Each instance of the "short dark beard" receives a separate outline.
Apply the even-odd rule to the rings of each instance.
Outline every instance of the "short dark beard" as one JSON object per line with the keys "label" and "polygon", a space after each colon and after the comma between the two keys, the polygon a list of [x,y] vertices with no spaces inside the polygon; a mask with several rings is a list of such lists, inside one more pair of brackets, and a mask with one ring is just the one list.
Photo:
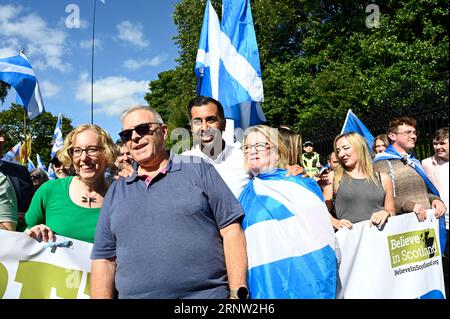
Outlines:
{"label": "short dark beard", "polygon": [[219,139],[213,139],[213,141],[212,142],[207,144],[207,145],[200,143],[200,148],[202,152],[210,158],[214,160],[218,157],[225,147],[225,142],[221,137],[219,143]]}

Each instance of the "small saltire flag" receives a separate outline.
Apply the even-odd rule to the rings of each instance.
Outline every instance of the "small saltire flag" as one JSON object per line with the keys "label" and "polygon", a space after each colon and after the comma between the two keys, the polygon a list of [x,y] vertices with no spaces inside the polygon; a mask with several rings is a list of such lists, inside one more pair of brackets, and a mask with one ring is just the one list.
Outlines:
{"label": "small saltire flag", "polygon": [[29,172],[31,172],[31,169],[32,171],[35,167],[34,163],[32,162],[30,158],[28,158],[28,162],[27,167]]}
{"label": "small saltire flag", "polygon": [[22,52],[19,55],[2,59],[0,59],[0,79],[14,87],[18,95],[17,102],[23,105],[30,119],[34,118],[41,113],[45,111],[38,83],[34,72],[31,65],[26,57]]}
{"label": "small saltire flag", "polygon": [[8,161],[10,162],[19,163],[20,161],[20,151],[22,143],[23,142],[19,142],[13,147],[3,156],[2,160]]}
{"label": "small saltire flag", "polygon": [[245,212],[245,216],[242,223],[247,243],[248,265],[248,283],[253,299],[312,299],[335,298],[337,283],[337,260],[335,252],[335,236],[319,185],[312,179],[295,176],[285,177],[286,169],[276,169],[269,172],[260,174],[249,182],[240,195],[239,200]]}
{"label": "small saltire flag", "polygon": [[374,140],[373,136],[367,128],[352,111],[353,110],[349,109],[343,126],[341,131],[341,135],[343,133],[355,132],[359,134],[365,139],[368,145],[370,151]]}
{"label": "small saltire flag", "polygon": [[208,0],[206,6],[199,43],[195,68],[198,79],[197,90],[198,94],[215,98],[221,102],[224,107],[225,117],[234,120],[236,127],[246,128],[266,121],[265,117],[259,102],[263,101],[263,89],[258,49],[256,39],[249,0],[223,0],[222,23],[220,24],[216,11]]}
{"label": "small saltire flag", "polygon": [[31,135],[29,134],[28,133],[25,137],[25,138],[20,150],[20,162],[22,165],[26,165],[31,154]]}
{"label": "small saltire flag", "polygon": [[47,168],[45,164],[41,159],[40,155],[38,154],[36,154],[37,164],[37,168],[41,169],[42,170],[47,173]]}
{"label": "small saltire flag", "polygon": [[55,172],[53,168],[53,164],[51,163],[50,162],[48,169],[47,173],[48,173],[49,180],[52,180],[57,179],[56,173]]}
{"label": "small saltire flag", "polygon": [[63,144],[62,127],[62,115],[63,114],[59,113],[53,136],[53,146],[51,152],[51,160],[55,156],[58,150],[62,148]]}

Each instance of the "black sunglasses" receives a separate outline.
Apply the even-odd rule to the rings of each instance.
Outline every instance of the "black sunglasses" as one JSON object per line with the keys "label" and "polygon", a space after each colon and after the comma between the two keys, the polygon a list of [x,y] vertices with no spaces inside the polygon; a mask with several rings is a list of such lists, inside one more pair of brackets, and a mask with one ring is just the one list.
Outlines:
{"label": "black sunglasses", "polygon": [[153,124],[157,124],[161,125],[163,123],[149,122],[138,125],[132,129],[130,129],[124,130],[119,133],[121,140],[125,143],[132,139],[132,136],[134,130],[138,135],[143,136],[148,134],[153,135],[154,131],[158,130],[156,129],[153,130],[149,127]]}

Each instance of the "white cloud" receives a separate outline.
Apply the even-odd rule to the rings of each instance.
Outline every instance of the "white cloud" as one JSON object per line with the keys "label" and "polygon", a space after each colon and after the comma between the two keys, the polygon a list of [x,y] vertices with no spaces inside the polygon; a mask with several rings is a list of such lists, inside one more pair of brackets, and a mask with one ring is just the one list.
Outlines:
{"label": "white cloud", "polygon": [[[87,49],[91,50],[92,46],[92,39],[88,40],[86,40],[80,41],[80,48],[83,49]],[[96,51],[97,49],[99,50],[103,49],[103,41],[100,39],[95,39],[95,47]]]}
{"label": "white cloud", "polygon": [[126,20],[117,25],[116,27],[119,33],[118,35],[118,39],[124,41],[128,42],[140,48],[144,48],[149,46],[149,41],[145,40],[142,32],[142,28],[143,28],[141,24],[134,24],[130,21]]}
{"label": "white cloud", "polygon": [[18,50],[13,50],[12,48],[8,47],[4,48],[0,48],[0,59],[3,58],[13,56],[18,54],[20,53],[16,51]]}
{"label": "white cloud", "polygon": [[69,69],[70,65],[63,62],[64,45],[67,35],[64,31],[49,27],[45,21],[41,17],[34,13],[27,13],[21,6],[5,5],[0,5],[0,41],[3,45],[8,44],[3,49],[11,48],[14,52],[22,48],[26,49],[25,53],[30,59],[34,68],[52,68],[63,72]]}
{"label": "white cloud", "polygon": [[80,27],[81,29],[85,29],[89,27],[90,25],[90,24],[87,20],[81,19],[80,20]]}
{"label": "white cloud", "polygon": [[[94,82],[94,105],[96,113],[105,113],[110,116],[119,116],[123,110],[133,105],[142,104],[146,105],[144,97],[148,90],[148,81],[134,81],[122,76],[110,76],[112,77],[103,78]],[[78,86],[76,92],[76,99],[87,104],[91,104],[91,82],[88,73],[83,73],[80,77]]]}
{"label": "white cloud", "polygon": [[146,66],[157,66],[159,65],[167,59],[167,55],[165,54],[161,54],[156,56],[151,59],[138,60],[130,59],[126,60],[123,64],[123,67],[130,70],[136,70]]}
{"label": "white cloud", "polygon": [[59,93],[61,87],[47,80],[43,80],[45,81],[39,82],[42,93],[44,96],[45,97],[52,97]]}

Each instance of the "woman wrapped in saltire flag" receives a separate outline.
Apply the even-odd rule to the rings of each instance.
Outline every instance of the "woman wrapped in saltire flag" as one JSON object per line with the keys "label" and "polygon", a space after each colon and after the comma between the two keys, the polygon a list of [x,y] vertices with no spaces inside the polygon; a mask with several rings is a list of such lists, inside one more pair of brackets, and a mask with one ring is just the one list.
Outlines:
{"label": "woman wrapped in saltire flag", "polygon": [[245,212],[243,224],[247,242],[248,264],[248,282],[251,299],[319,299],[336,297],[337,269],[337,261],[335,251],[335,236],[322,195],[320,187],[313,179],[299,176],[286,176],[286,170],[278,167],[285,167],[288,147],[281,140],[276,129],[261,125],[250,127],[244,136],[242,149],[244,153],[245,166],[253,177],[240,195],[239,200]]}

